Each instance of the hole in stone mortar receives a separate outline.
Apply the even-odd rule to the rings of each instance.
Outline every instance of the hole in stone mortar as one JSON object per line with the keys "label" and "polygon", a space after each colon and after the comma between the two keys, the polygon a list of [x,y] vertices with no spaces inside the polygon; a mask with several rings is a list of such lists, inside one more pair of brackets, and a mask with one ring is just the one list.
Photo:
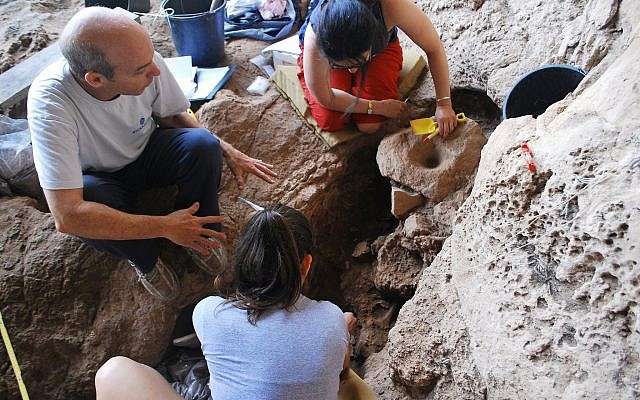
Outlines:
{"label": "hole in stone mortar", "polygon": [[416,140],[408,154],[409,158],[413,163],[414,165],[423,167],[429,169],[437,168],[441,162],[441,156],[437,147],[430,142],[424,142],[421,140]]}
{"label": "hole in stone mortar", "polygon": [[424,166],[430,169],[437,168],[440,163],[440,156],[438,151],[436,150],[435,150],[429,154],[424,161]]}

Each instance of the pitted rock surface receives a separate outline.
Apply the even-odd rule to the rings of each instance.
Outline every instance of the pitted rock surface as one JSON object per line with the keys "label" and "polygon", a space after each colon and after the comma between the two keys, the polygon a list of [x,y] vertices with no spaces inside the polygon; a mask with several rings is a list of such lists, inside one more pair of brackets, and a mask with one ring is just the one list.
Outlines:
{"label": "pitted rock surface", "polygon": [[[427,387],[447,377],[455,377],[455,370],[477,371],[488,398],[545,398],[549,399],[632,398],[640,378],[640,364],[638,359],[640,283],[640,193],[636,189],[640,183],[640,142],[636,134],[640,126],[640,111],[637,107],[640,72],[636,57],[640,50],[640,35],[606,71],[580,94],[555,105],[535,121],[530,116],[503,122],[494,132],[484,150],[472,193],[460,210],[452,236],[445,243],[444,249],[422,276],[415,295],[402,309],[397,323],[390,333],[389,362],[393,375],[407,386]],[[527,140],[531,147],[539,170],[534,176],[527,170],[520,145]],[[441,276],[430,276],[432,270],[442,270],[449,281],[448,295],[438,295],[433,286],[442,282]],[[468,358],[458,358],[453,352],[460,340],[468,341]],[[431,323],[416,324],[428,310],[434,311]],[[439,314],[432,306],[436,300],[444,302]],[[435,392],[435,398],[446,398],[447,392]],[[608,101],[613,90],[617,95],[617,102]],[[440,334],[459,331],[460,336]]]}

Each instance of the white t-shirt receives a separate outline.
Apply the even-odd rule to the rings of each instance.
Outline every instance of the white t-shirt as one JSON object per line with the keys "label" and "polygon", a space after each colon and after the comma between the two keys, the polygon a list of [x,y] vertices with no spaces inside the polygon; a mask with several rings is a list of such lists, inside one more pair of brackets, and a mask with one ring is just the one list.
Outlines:
{"label": "white t-shirt", "polygon": [[152,116],[165,117],[182,113],[189,107],[189,103],[159,54],[155,52],[154,61],[160,70],[160,75],[138,96],[122,95],[111,101],[101,101],[88,94],[71,75],[67,62],[63,60],[48,67],[37,77],[30,88],[27,105],[29,125],[33,147],[34,159],[41,186],[45,189],[71,189],[83,187],[82,171],[101,171],[110,172],[118,170],[139,158],[156,126]]}

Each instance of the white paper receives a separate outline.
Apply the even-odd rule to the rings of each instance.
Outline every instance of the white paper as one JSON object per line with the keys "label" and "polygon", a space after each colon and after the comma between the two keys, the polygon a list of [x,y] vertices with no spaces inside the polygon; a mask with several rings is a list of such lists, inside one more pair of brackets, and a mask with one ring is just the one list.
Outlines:
{"label": "white paper", "polygon": [[256,95],[264,95],[269,88],[270,84],[269,80],[261,76],[257,76],[249,87],[247,87],[247,91],[251,94]]}
{"label": "white paper", "polygon": [[178,84],[187,98],[192,96],[196,89],[196,84],[194,81],[198,69],[192,65],[192,60],[191,56],[183,56],[181,57],[165,58],[164,60],[168,68],[175,78]]}
{"label": "white paper", "polygon": [[199,100],[206,99],[212,91],[216,88],[229,72],[230,68],[228,67],[221,67],[219,68],[198,68],[196,75],[197,88],[190,98],[192,100]]}
{"label": "white paper", "polygon": [[269,58],[271,54],[270,53],[276,52],[285,53],[297,56],[301,53],[299,38],[296,34],[290,37],[281,41],[275,43],[269,46],[262,50],[262,54],[266,57]]}

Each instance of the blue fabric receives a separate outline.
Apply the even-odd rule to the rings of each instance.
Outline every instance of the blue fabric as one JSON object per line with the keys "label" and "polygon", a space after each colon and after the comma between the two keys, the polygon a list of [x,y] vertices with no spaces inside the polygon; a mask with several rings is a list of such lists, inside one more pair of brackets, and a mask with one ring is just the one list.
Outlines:
{"label": "blue fabric", "polygon": [[326,301],[315,301],[301,296],[291,310],[276,309],[265,312],[253,326],[247,319],[247,312],[225,303],[222,298],[213,296],[204,299],[198,303],[193,312],[193,325],[200,341],[210,374],[210,384],[213,400],[336,400],[339,387],[339,376],[342,369],[349,336],[343,313],[336,305]]}
{"label": "blue fabric", "polygon": [[[156,129],[140,157],[120,170],[109,173],[105,172],[85,171],[83,175],[84,188],[83,193],[85,200],[100,203],[128,213],[140,213],[136,208],[137,197],[141,191],[153,188],[178,185],[178,193],[174,203],[175,209],[187,208],[197,201],[200,205],[196,215],[201,216],[219,215],[218,190],[221,181],[222,155],[219,139],[203,128],[180,128],[178,129]],[[97,240],[81,238],[86,243],[100,250],[108,252],[119,258],[131,260],[143,273],[153,270],[158,257],[160,248],[160,239],[130,240]],[[206,227],[220,231],[221,226],[214,224]]]}
{"label": "blue fabric", "polygon": [[[300,42],[301,45],[305,44],[304,43],[304,39],[305,33],[307,26],[309,23],[311,16],[316,10],[317,7],[321,0],[311,0],[308,7],[306,17],[299,31],[298,35]],[[317,18],[317,15],[316,17],[313,18]]]}
{"label": "blue fabric", "polygon": [[249,10],[241,15],[225,16],[224,33],[226,39],[246,37],[269,42],[278,41],[284,39],[289,36],[294,29],[297,22],[299,13],[298,8],[297,1],[288,0],[286,11],[287,15],[278,19],[268,20],[264,20],[257,9]]}
{"label": "blue fabric", "polygon": [[[319,16],[314,14],[319,14],[320,10],[318,6],[321,0],[311,0],[307,9],[307,16],[302,24],[298,33],[298,39],[300,39],[300,44],[304,44],[304,34],[307,30],[307,26],[312,15],[313,15],[314,21],[313,23],[315,24],[318,17]],[[317,7],[318,11],[315,11]]]}

